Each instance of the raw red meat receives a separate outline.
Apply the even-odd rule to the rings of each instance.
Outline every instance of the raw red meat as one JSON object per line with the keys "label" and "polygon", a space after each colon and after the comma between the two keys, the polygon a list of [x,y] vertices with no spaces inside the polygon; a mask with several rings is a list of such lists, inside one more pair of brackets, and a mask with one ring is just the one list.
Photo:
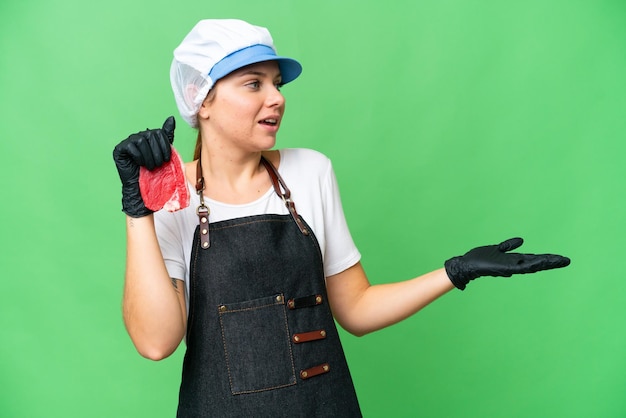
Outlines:
{"label": "raw red meat", "polygon": [[151,171],[142,166],[140,167],[139,182],[141,195],[146,206],[150,210],[157,211],[163,208],[171,213],[185,208],[189,205],[190,197],[186,181],[183,161],[177,151],[172,146],[170,161]]}

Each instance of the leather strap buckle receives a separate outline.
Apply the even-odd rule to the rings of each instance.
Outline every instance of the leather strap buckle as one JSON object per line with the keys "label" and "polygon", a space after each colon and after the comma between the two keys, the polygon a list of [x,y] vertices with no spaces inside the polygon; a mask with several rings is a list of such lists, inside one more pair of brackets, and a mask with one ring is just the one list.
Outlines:
{"label": "leather strap buckle", "polygon": [[[295,204],[290,197],[290,191],[274,166],[267,159],[262,156],[261,161],[265,167],[269,174],[275,191],[283,200],[289,212],[303,235],[309,235],[309,232],[296,210]],[[281,186],[284,191],[283,193],[281,190]]]}

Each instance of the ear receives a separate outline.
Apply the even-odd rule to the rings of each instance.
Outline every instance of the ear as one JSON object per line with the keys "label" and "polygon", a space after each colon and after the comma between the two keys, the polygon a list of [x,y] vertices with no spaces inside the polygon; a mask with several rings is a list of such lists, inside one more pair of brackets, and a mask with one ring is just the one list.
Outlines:
{"label": "ear", "polygon": [[211,101],[206,98],[202,101],[202,102],[199,109],[197,114],[199,119],[208,120],[209,118],[210,112],[209,112]]}
{"label": "ear", "polygon": [[215,98],[216,94],[217,87],[215,84],[208,92],[205,97],[201,104],[197,114],[200,119],[208,120],[210,115],[210,111],[212,107],[212,104]]}

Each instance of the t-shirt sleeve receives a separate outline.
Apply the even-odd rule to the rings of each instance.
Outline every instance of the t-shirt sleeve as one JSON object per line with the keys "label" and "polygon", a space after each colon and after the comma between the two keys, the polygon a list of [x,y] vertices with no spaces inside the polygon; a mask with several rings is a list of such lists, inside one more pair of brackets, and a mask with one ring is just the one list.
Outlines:
{"label": "t-shirt sleeve", "polygon": [[161,252],[169,275],[172,278],[183,280],[186,278],[186,267],[185,258],[183,252],[183,245],[180,230],[177,226],[177,220],[175,215],[166,211],[162,210],[154,213],[154,217],[155,227]]}
{"label": "t-shirt sleeve", "polygon": [[357,263],[360,259],[361,255],[356,246],[350,233],[344,213],[343,209],[337,181],[330,159],[322,187],[324,219],[325,246],[324,269],[326,277],[340,273]]}

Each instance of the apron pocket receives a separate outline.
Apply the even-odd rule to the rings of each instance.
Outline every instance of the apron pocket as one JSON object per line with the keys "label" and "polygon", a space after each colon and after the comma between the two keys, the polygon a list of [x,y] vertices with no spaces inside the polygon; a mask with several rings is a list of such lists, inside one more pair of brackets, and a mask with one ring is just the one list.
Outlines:
{"label": "apron pocket", "polygon": [[283,294],[272,296],[254,300],[220,305],[218,310],[231,391],[233,395],[264,391],[296,384],[296,379]]}

